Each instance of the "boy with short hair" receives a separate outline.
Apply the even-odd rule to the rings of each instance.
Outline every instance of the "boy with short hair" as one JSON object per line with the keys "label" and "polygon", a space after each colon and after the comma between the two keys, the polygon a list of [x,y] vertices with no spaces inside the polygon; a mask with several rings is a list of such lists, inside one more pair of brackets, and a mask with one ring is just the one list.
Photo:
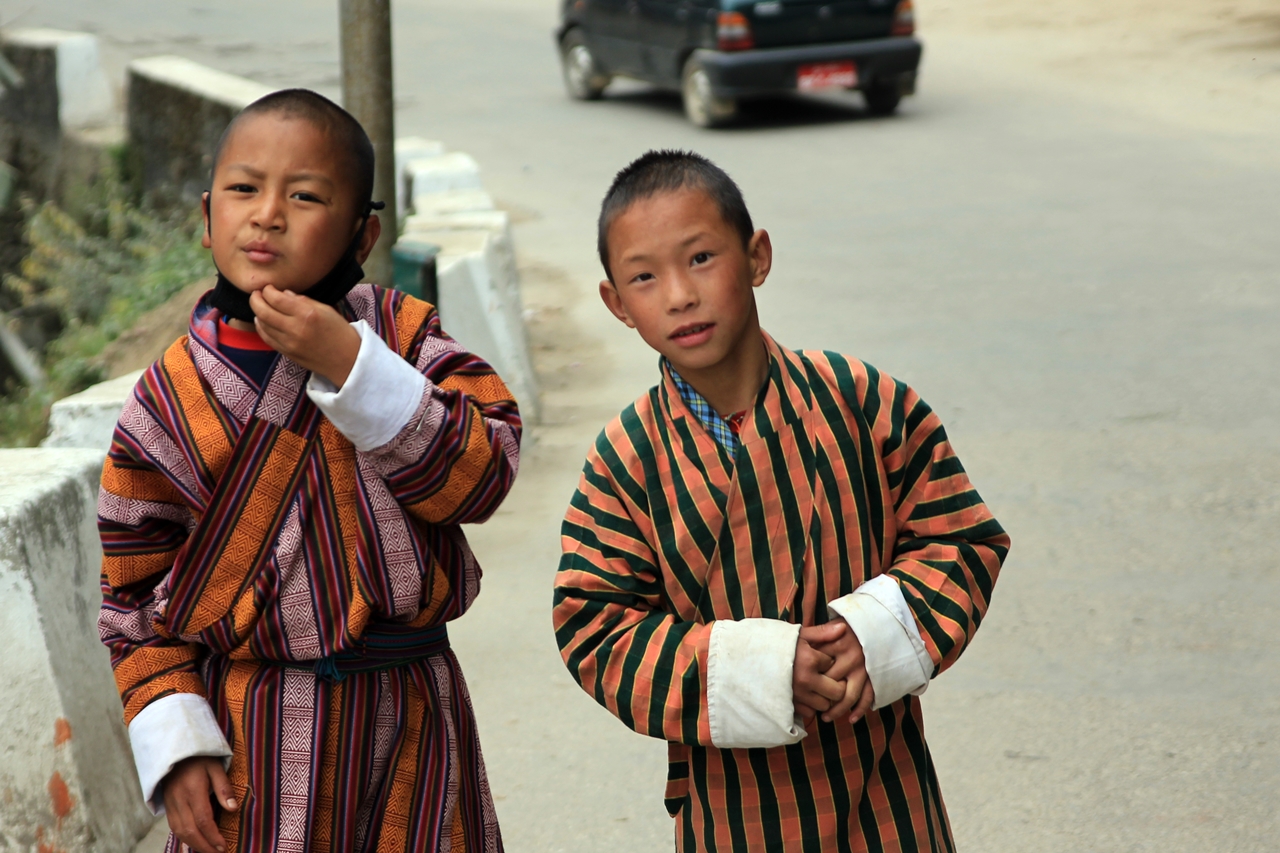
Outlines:
{"label": "boy with short hair", "polygon": [[168,811],[170,851],[500,851],[502,846],[465,684],[444,625],[467,610],[478,592],[480,571],[459,524],[486,520],[504,498],[516,475],[521,426],[513,397],[489,366],[444,335],[434,307],[400,293],[358,281],[381,228],[372,203],[373,149],[360,124],[335,104],[305,89],[267,95],[238,114],[220,142],[205,203],[205,237],[219,272],[217,286],[195,306],[189,332],[142,376],[120,419],[103,474],[98,514],[104,552],[101,634],[111,654],[144,794],[155,812]]}
{"label": "boy with short hair", "polygon": [[650,152],[619,173],[604,200],[599,222],[599,253],[607,275],[599,290],[610,311],[661,354],[662,381],[605,428],[591,451],[561,531],[564,553],[556,581],[554,622],[564,661],[583,688],[633,730],[671,742],[666,807],[676,819],[676,848],[686,851],[951,851],[953,842],[915,696],[960,656],[983,618],[1010,540],[974,491],[936,416],[912,390],[860,361],[830,352],[786,350],[760,329],[753,292],[771,271],[772,249],[767,232],[754,230],[739,189],[724,172],[695,153]]}

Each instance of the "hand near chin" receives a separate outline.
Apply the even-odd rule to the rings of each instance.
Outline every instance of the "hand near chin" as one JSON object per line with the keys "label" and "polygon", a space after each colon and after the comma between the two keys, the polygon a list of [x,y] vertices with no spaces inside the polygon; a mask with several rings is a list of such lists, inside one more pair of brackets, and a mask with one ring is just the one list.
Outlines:
{"label": "hand near chin", "polygon": [[269,286],[250,295],[250,304],[256,316],[255,325],[259,334],[268,345],[304,368],[325,378],[339,388],[346,382],[360,349],[360,336],[337,310],[297,293]]}

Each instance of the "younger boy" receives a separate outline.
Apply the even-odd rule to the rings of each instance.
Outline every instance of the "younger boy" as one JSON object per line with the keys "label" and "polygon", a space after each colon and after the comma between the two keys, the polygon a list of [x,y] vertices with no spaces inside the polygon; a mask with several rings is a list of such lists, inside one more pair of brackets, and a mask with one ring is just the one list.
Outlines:
{"label": "younger boy", "polygon": [[738,188],[724,172],[697,154],[665,151],[648,153],[619,173],[605,198],[599,221],[599,252],[607,276],[599,291],[609,310],[661,354],[662,381],[606,427],[590,453],[563,527],[563,557],[557,577],[554,622],[564,661],[583,688],[635,731],[670,741],[667,808],[674,817],[679,851],[951,851],[949,824],[924,738],[919,696],[932,678],[956,661],[983,618],[1010,541],[973,489],[936,416],[913,391],[862,362],[835,353],[786,350],[760,329],[753,290],[765,282],[773,260],[769,235],[754,229]]}
{"label": "younger boy", "polygon": [[142,378],[121,416],[103,474],[98,516],[104,547],[102,637],[110,650],[144,794],[155,812],[168,812],[171,851],[498,851],[502,847],[464,681],[444,625],[467,610],[479,590],[480,571],[458,524],[482,521],[497,508],[516,476],[521,425],[512,396],[490,367],[443,334],[433,306],[359,280],[380,228],[372,200],[373,148],[358,122],[332,102],[304,89],[268,95],[245,109],[223,134],[204,204],[206,237],[219,273],[218,285],[195,306],[189,331]]}

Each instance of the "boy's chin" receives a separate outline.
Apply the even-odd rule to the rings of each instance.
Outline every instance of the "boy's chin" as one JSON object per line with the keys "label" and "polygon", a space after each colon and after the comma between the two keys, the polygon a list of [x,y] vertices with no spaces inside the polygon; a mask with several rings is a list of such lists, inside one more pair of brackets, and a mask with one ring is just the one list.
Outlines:
{"label": "boy's chin", "polygon": [[726,354],[709,342],[707,345],[692,350],[679,347],[668,346],[664,347],[660,351],[676,371],[682,374],[699,372],[714,368],[723,362]]}

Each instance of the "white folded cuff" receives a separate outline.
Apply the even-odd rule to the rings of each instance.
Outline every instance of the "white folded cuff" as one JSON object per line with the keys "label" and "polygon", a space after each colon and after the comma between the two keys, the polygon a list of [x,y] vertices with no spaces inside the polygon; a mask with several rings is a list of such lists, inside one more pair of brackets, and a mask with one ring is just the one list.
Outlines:
{"label": "white folded cuff", "polygon": [[312,373],[307,386],[308,396],[359,451],[368,452],[389,442],[406,426],[421,402],[427,379],[385,343],[363,319],[351,324],[361,336],[361,345],[354,365],[341,390],[326,378]]}
{"label": "white folded cuff", "polygon": [[224,734],[218,725],[207,700],[197,694],[179,693],[163,697],[146,706],[130,723],[128,732],[145,801],[154,815],[161,815],[165,811],[161,783],[176,764],[185,759],[198,756],[221,757],[229,769],[232,751]]}
{"label": "white folded cuff", "polygon": [[713,746],[724,748],[774,747],[798,742],[807,734],[794,713],[793,671],[800,626],[777,620],[757,618],[739,621],[718,621],[713,624],[709,644],[707,683],[708,718]]}
{"label": "white folded cuff", "polygon": [[874,710],[897,701],[907,694],[920,695],[924,693],[932,676],[934,666],[898,583],[886,574],[865,583],[852,593],[829,603],[828,607],[830,614],[845,619],[863,646],[866,668],[875,693]]}

